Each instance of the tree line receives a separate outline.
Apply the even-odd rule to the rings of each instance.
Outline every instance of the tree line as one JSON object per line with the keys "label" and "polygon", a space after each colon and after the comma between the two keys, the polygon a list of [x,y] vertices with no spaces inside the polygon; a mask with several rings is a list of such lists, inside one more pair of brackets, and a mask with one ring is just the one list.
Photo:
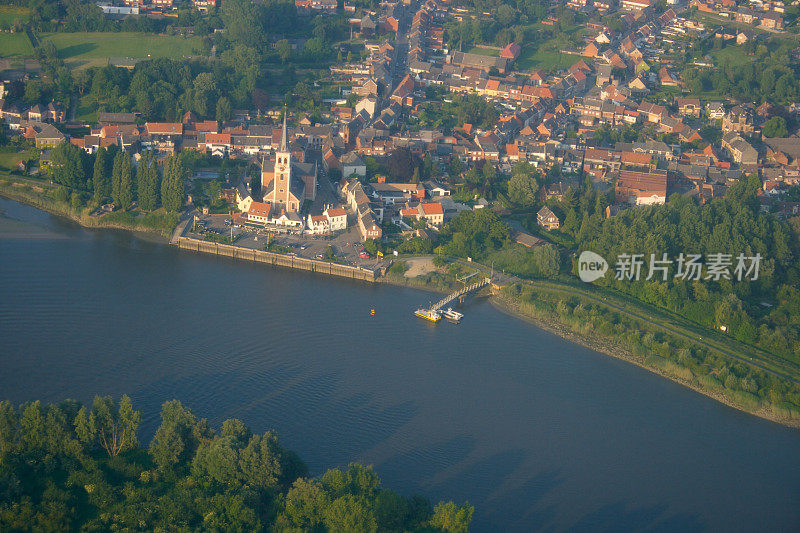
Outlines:
{"label": "tree line", "polygon": [[[665,282],[660,279],[632,281],[614,279],[608,276],[599,282],[651,304],[668,309],[710,328],[725,326],[729,334],[743,342],[755,345],[800,364],[800,236],[800,218],[794,217],[787,223],[761,210],[758,194],[761,185],[758,177],[752,176],[741,180],[729,188],[726,195],[701,206],[692,198],[675,195],[665,205],[628,209],[611,218],[605,218],[603,208],[609,199],[586,188],[569,194],[563,201],[563,208],[569,212],[563,230],[574,237],[580,250],[591,250],[613,261],[620,253],[640,253],[649,258],[651,253],[659,257],[664,253],[673,258],[683,252],[701,254],[705,257],[716,253],[751,256],[759,253],[762,258],[758,280],[742,282],[727,279],[695,281],[669,276]],[[582,218],[570,213],[583,213]]]}
{"label": "tree line", "polygon": [[406,497],[384,488],[372,468],[353,463],[345,468],[334,468],[317,477],[309,477],[307,467],[295,453],[283,447],[274,433],[255,434],[240,420],[228,419],[216,431],[176,400],[162,404],[161,423],[148,447],[141,447],[137,434],[142,415],[125,395],[118,402],[110,397],[96,397],[90,407],[71,400],[56,404],[28,403],[16,408],[6,401],[0,402],[0,531],[132,530],[281,531],[356,532],[398,531],[467,532],[474,510],[469,504],[439,503],[435,507],[423,496]]}
{"label": "tree line", "polygon": [[152,151],[143,151],[135,167],[131,154],[113,145],[107,148],[101,146],[96,154],[91,155],[70,143],[62,143],[51,151],[53,169],[52,174],[53,181],[80,195],[90,196],[93,205],[101,205],[110,200],[120,209],[129,210],[136,201],[140,210],[150,213],[162,205],[167,211],[174,212],[180,211],[186,201],[185,180],[188,176],[188,169],[182,155],[171,155],[165,160],[162,172]]}

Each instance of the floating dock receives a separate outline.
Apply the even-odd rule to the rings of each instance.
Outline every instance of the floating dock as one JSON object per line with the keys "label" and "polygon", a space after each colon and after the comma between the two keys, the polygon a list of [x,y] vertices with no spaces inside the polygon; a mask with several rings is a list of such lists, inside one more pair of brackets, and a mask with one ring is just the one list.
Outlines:
{"label": "floating dock", "polygon": [[440,311],[444,306],[457,299],[471,292],[481,289],[492,282],[492,278],[484,278],[483,280],[461,289],[450,294],[429,308],[423,308],[416,310],[414,314],[420,318],[424,318],[433,322],[437,322],[443,316],[456,323],[462,319],[464,315],[449,308],[445,311]]}

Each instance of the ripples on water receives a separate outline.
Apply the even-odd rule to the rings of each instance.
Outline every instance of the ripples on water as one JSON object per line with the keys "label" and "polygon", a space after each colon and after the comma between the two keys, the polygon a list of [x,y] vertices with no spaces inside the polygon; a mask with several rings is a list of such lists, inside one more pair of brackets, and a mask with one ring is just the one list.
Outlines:
{"label": "ripples on water", "polygon": [[176,397],[216,426],[227,417],[242,417],[256,432],[274,428],[285,443],[303,456],[314,473],[355,460],[373,464],[386,484],[407,493],[422,492],[434,499],[468,500],[475,505],[477,531],[553,529],[792,530],[800,526],[800,440],[797,432],[739,413],[630,365],[586,350],[496,312],[487,302],[470,302],[462,325],[429,325],[411,316],[411,310],[433,297],[418,291],[325,278],[182,252],[119,232],[87,231],[29,208],[0,199],[0,209],[50,238],[4,238],[0,227],[0,392],[16,403],[38,398],[53,402],[70,396],[87,402],[96,394],[129,394],[143,413],[142,441],[147,442],[158,423],[158,410],[162,402]]}

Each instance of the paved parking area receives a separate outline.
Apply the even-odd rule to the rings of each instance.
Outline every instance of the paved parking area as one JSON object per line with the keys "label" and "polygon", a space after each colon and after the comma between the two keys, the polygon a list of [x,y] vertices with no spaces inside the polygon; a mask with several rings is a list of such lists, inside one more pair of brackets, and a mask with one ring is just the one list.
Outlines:
{"label": "paved parking area", "polygon": [[[288,248],[290,252],[301,257],[321,259],[327,248],[331,246],[337,258],[345,264],[374,268],[382,263],[377,258],[363,259],[359,258],[359,252],[362,247],[361,236],[357,226],[351,226],[346,231],[333,235],[320,236],[307,234],[299,235],[272,232],[273,243]],[[266,228],[231,228],[230,224],[225,222],[230,220],[230,215],[212,214],[203,216],[197,226],[187,228],[187,236],[203,239],[200,228],[205,227],[207,231],[212,231],[221,235],[238,237],[234,245],[247,248],[264,250],[271,233]]]}

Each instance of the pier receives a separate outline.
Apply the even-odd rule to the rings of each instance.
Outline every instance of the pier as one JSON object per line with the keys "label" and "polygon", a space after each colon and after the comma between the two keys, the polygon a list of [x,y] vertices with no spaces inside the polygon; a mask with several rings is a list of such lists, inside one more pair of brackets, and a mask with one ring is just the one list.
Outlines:
{"label": "pier", "polygon": [[463,288],[449,295],[433,305],[430,309],[434,311],[439,311],[443,307],[454,300],[471,292],[479,289],[491,283],[491,278],[484,278],[484,279],[472,285]]}

